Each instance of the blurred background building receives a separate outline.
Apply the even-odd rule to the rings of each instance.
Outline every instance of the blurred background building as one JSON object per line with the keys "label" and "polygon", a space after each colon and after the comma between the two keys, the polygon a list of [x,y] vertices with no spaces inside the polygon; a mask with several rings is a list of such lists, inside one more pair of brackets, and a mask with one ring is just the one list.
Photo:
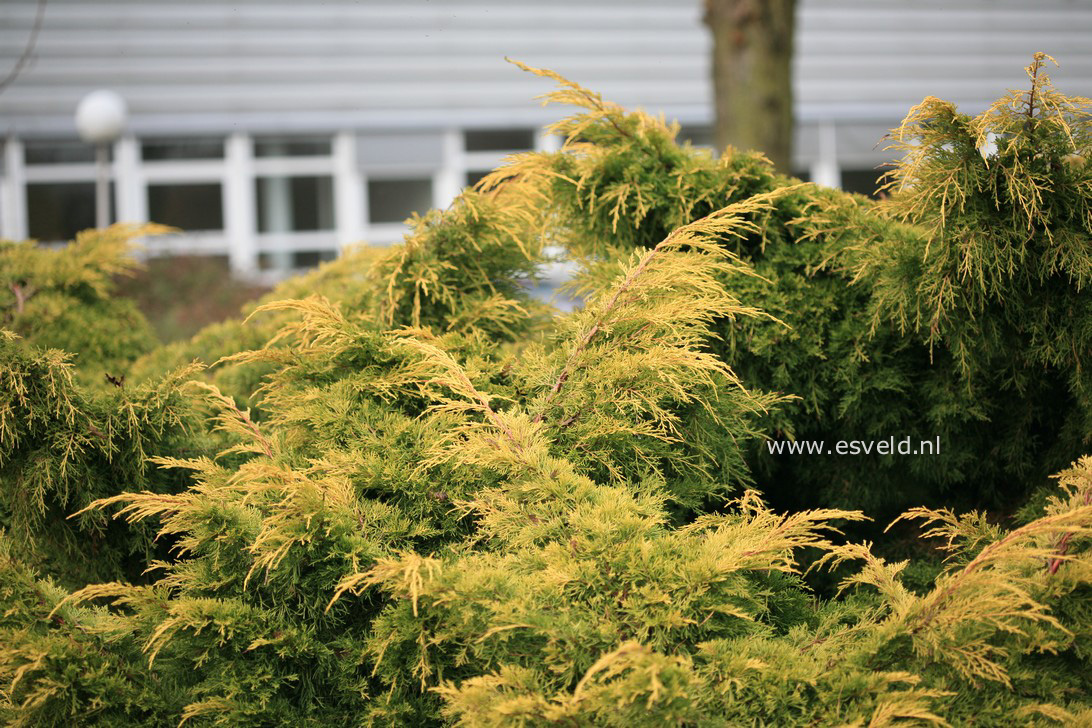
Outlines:
{"label": "blurred background building", "polygon": [[[326,2],[166,0],[61,1],[6,0],[0,4],[0,73],[16,64],[39,18],[41,23],[28,64],[0,94],[3,161],[0,179],[0,236],[62,241],[94,223],[94,150],[77,137],[73,114],[82,96],[100,87],[120,92],[131,109],[127,131],[110,149],[114,219],[165,222],[187,232],[150,241],[152,251],[225,256],[236,273],[272,277],[334,257],[341,246],[363,240],[381,244],[399,239],[409,212],[448,204],[462,186],[474,182],[511,152],[549,148],[557,142],[538,130],[567,112],[563,107],[542,108],[531,98],[552,86],[503,62],[505,55],[557,71],[628,107],[641,107],[682,123],[684,136],[699,144],[711,143],[710,45],[700,0],[331,0]],[[927,94],[951,100],[977,113],[1006,89],[1025,86],[1023,68],[1040,49],[1059,59],[1054,83],[1067,93],[1092,96],[1092,5],[1085,0],[800,0],[794,66],[796,133],[794,170],[807,180],[873,193],[879,166],[890,158],[880,138]]]}

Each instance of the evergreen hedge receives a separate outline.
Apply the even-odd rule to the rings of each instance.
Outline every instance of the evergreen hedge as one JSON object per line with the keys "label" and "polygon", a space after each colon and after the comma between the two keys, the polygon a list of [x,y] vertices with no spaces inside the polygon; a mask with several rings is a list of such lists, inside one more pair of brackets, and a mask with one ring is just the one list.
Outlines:
{"label": "evergreen hedge", "polygon": [[[1087,357],[1092,329],[1086,285],[1092,267],[1088,103],[1053,91],[1038,56],[1029,68],[1030,87],[972,119],[934,98],[913,109],[894,139],[907,151],[882,202],[788,180],[759,156],[730,150],[719,158],[673,141],[678,128],[621,108],[548,71],[561,87],[547,99],[581,108],[552,128],[566,140],[559,152],[517,155],[446,209],[415,218],[405,242],[387,251],[361,250],[280,287],[240,319],[213,326],[184,343],[156,348],[138,314],[110,295],[109,278],[126,266],[123,226],[86,234],[60,254],[8,242],[1,247],[5,329],[0,345],[0,714],[9,725],[468,725],[1051,725],[1092,721],[1091,474]],[[865,439],[893,435],[943,439],[938,457],[773,457],[768,438]],[[946,559],[934,568],[892,559],[855,537],[865,519],[901,512]],[[581,268],[573,287],[588,299],[581,310],[559,316],[525,293],[550,246],[561,246]],[[804,564],[838,573],[838,594],[817,596],[804,578]]]}

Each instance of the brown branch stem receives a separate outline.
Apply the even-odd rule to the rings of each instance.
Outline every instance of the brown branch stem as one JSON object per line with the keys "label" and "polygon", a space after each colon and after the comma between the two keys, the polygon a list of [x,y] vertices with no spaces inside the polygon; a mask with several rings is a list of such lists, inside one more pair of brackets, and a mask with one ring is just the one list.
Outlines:
{"label": "brown branch stem", "polygon": [[661,248],[670,238],[670,236],[650,250],[617,289],[603,308],[599,317],[580,340],[570,355],[554,383],[541,409],[531,421],[536,423],[541,422],[556,396],[561,390],[571,375],[579,358],[584,352],[596,334],[602,330],[605,319],[616,307],[621,296],[631,288],[638,277],[646,270],[652,259],[662,252]]}
{"label": "brown branch stem", "polygon": [[[1056,574],[1068,551],[1069,546],[1074,533],[1072,532],[1066,532],[1059,541],[1057,546],[1058,556],[1048,562],[1048,571],[1051,575]],[[1084,494],[1083,503],[1085,506],[1092,504],[1092,492],[1088,492]]]}
{"label": "brown branch stem", "polygon": [[232,403],[231,408],[237,415],[247,429],[250,430],[261,445],[266,456],[272,459],[273,455],[271,444],[267,438],[261,433],[257,424],[249,417],[248,413],[241,410]]}
{"label": "brown branch stem", "polygon": [[15,306],[17,314],[23,314],[26,302],[35,294],[36,290],[33,286],[24,286],[16,283],[10,284],[10,289],[14,295],[16,300]]}

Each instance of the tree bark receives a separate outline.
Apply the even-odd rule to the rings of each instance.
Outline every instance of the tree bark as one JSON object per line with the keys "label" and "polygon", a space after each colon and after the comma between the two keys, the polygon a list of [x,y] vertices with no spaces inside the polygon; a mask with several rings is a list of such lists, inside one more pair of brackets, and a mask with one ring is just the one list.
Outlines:
{"label": "tree bark", "polygon": [[705,0],[705,21],[713,35],[713,71],[715,118],[715,137],[718,148],[722,149],[729,145],[744,150],[754,149],[765,154],[780,172],[791,173],[793,118],[792,67],[796,0]]}

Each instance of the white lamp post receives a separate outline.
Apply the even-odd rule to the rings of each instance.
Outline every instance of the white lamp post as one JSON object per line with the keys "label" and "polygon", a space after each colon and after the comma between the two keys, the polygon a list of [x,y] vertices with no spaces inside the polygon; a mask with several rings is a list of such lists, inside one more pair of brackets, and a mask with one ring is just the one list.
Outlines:
{"label": "white lamp post", "polygon": [[96,90],[86,95],[78,105],[75,117],[77,131],[82,139],[96,146],[96,228],[106,228],[110,224],[109,203],[109,187],[110,173],[108,161],[108,145],[120,137],[127,123],[128,111],[126,102],[118,93],[108,90]]}

